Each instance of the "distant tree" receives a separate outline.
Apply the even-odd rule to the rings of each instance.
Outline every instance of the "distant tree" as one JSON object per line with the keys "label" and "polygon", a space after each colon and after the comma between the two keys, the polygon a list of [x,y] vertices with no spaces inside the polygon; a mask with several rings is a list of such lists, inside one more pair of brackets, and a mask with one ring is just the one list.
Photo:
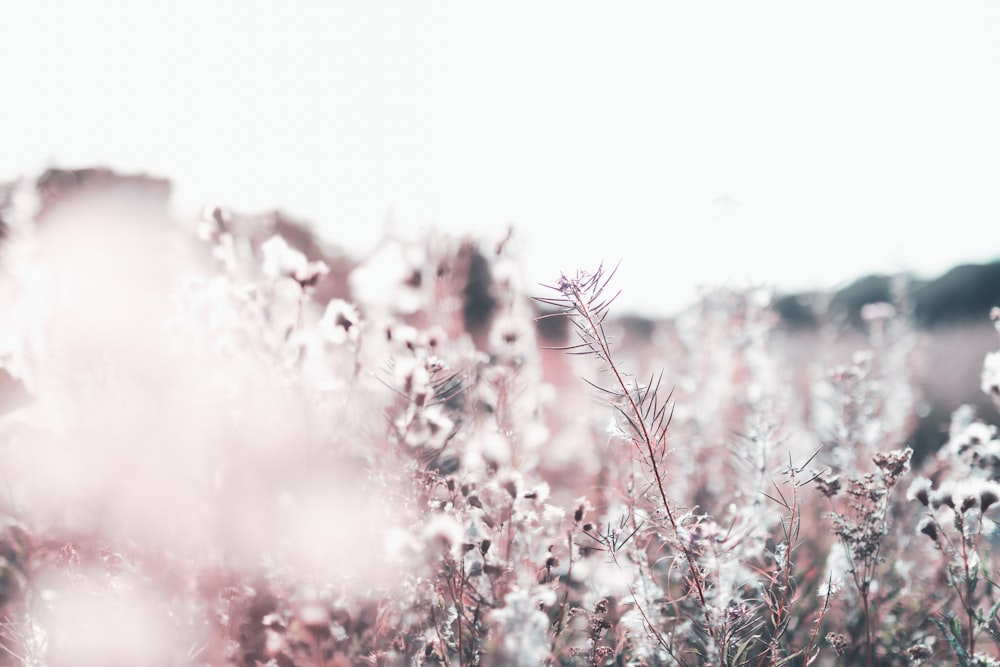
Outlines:
{"label": "distant tree", "polygon": [[914,312],[915,319],[921,327],[932,328],[945,325],[976,321],[984,321],[992,306],[1000,305],[1000,261],[987,264],[979,265],[968,264],[955,267],[936,280],[926,283],[917,291]]}

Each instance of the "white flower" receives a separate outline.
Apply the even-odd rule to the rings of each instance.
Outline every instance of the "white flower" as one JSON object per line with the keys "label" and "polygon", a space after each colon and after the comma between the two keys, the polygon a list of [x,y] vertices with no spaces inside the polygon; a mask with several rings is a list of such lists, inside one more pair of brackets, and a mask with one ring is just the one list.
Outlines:
{"label": "white flower", "polygon": [[931,510],[937,510],[943,507],[954,508],[954,483],[950,480],[945,480],[939,487],[931,492],[929,498]]}
{"label": "white flower", "polygon": [[545,504],[543,508],[541,520],[545,524],[553,531],[558,529],[565,517],[565,512],[562,508],[549,504]]}
{"label": "white flower", "polygon": [[323,261],[309,262],[304,254],[290,247],[282,236],[276,235],[270,238],[261,245],[261,249],[264,255],[262,269],[265,276],[272,279],[283,277],[291,278],[303,286],[314,283],[321,276],[329,272],[329,268]]}
{"label": "white flower", "polygon": [[915,499],[928,506],[930,495],[933,489],[933,483],[927,478],[922,476],[915,479],[910,485],[906,493],[906,498],[911,501]]}
{"label": "white flower", "polygon": [[516,587],[505,595],[503,607],[490,613],[489,618],[499,628],[496,636],[500,638],[503,663],[515,667],[532,667],[542,664],[549,655],[549,644],[548,639],[549,617],[539,608],[556,602],[555,592],[545,587],[535,587],[530,591]]}
{"label": "white flower", "polygon": [[985,653],[981,652],[978,652],[974,655],[972,664],[976,667],[1000,667],[1000,661],[999,661]]}
{"label": "white flower", "polygon": [[827,556],[826,569],[826,577],[828,581],[844,580],[849,574],[852,568],[850,555],[846,548],[842,543],[838,542],[832,546]]}
{"label": "white flower", "polygon": [[496,318],[490,331],[490,345],[492,350],[499,354],[518,355],[533,343],[533,333],[532,322],[529,315],[518,317],[510,313]]}
{"label": "white flower", "polygon": [[548,498],[550,494],[550,486],[545,482],[541,482],[529,491],[527,497],[538,503],[544,503]]}
{"label": "white flower", "polygon": [[418,412],[410,422],[399,422],[399,427],[405,431],[405,445],[414,448],[420,447],[435,450],[443,448],[452,435],[455,427],[454,423],[439,406],[434,405]]}
{"label": "white flower", "polygon": [[833,597],[843,589],[844,584],[842,578],[839,577],[830,579],[819,587],[818,594],[821,597]]}
{"label": "white flower", "polygon": [[486,463],[499,467],[505,465],[509,465],[511,458],[511,447],[510,443],[506,437],[497,431],[492,431],[483,434],[472,443],[470,443],[470,448],[477,447],[482,458]]}
{"label": "white flower", "polygon": [[458,560],[463,539],[463,529],[461,525],[454,517],[443,514],[435,514],[426,523],[423,530],[423,536],[426,543],[446,549],[454,558]]}
{"label": "white flower", "polygon": [[984,511],[988,509],[1000,500],[1000,484],[988,480],[976,478],[969,478],[955,484],[955,489],[952,495],[953,502],[957,509],[963,512],[973,509]]}
{"label": "white flower", "polygon": [[417,402],[422,403],[430,396],[432,392],[430,375],[423,360],[412,358],[399,358],[394,361],[394,385],[396,389],[406,395],[421,399]]}
{"label": "white flower", "polygon": [[321,333],[325,340],[338,345],[348,342],[356,342],[360,335],[358,325],[362,319],[354,306],[340,299],[333,299],[328,303],[318,326]]}
{"label": "white flower", "polygon": [[996,426],[977,421],[969,424],[963,429],[952,436],[943,452],[956,456],[964,454],[971,449],[978,451],[986,445],[996,437]]}
{"label": "white flower", "polygon": [[212,247],[212,255],[224,268],[226,272],[232,274],[236,272],[238,262],[236,248],[232,234],[224,233],[219,236],[217,241]]}
{"label": "white flower", "polygon": [[298,272],[306,269],[308,263],[304,254],[290,247],[282,236],[274,235],[260,246],[264,256],[262,269],[265,275],[270,278],[289,277],[293,276]]}
{"label": "white flower", "polygon": [[983,392],[995,399],[1000,399],[1000,352],[993,352],[986,355],[984,360],[981,378],[981,388]]}

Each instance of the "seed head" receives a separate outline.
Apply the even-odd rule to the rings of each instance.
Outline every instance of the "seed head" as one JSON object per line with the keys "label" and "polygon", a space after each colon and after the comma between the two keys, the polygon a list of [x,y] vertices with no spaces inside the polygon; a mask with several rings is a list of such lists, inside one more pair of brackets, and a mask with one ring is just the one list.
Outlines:
{"label": "seed head", "polygon": [[835,633],[831,632],[826,635],[826,640],[834,649],[838,656],[844,655],[849,647],[849,643],[847,637],[842,633]]}
{"label": "seed head", "polygon": [[936,543],[939,541],[939,535],[937,525],[930,517],[925,517],[918,526],[918,531],[928,536]]}

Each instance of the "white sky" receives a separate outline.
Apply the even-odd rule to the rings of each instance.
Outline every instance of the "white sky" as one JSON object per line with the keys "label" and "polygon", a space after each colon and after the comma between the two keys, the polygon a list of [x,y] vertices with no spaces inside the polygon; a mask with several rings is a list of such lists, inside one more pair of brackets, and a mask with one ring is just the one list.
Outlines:
{"label": "white sky", "polygon": [[249,211],[277,207],[310,221],[354,252],[364,252],[380,237],[390,207],[397,231],[408,233],[427,225],[499,236],[507,223],[515,224],[528,282],[552,282],[560,273],[621,260],[622,307],[666,312],[690,299],[697,283],[775,283],[786,288],[835,284],[865,272],[913,268],[932,275],[955,263],[1000,257],[1000,2],[858,2],[816,3],[364,2],[134,1],[5,2],[0,31],[0,179],[34,172],[47,166],[105,165],[171,177],[182,211],[215,201]]}

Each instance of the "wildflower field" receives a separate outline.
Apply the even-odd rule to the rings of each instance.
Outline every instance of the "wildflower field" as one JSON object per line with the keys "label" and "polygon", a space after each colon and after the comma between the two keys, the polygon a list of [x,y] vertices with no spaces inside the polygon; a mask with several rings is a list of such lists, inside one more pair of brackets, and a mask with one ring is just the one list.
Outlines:
{"label": "wildflower field", "polygon": [[[931,412],[925,390],[933,342],[910,322],[907,286],[900,281],[892,303],[865,304],[860,332],[824,321],[806,335],[782,324],[767,289],[709,291],[669,322],[617,314],[614,267],[553,267],[550,285],[524,284],[513,239],[453,238],[429,232],[417,240],[386,239],[370,257],[353,260],[280,214],[248,215],[210,207],[198,221],[175,220],[159,182],[82,169],[21,180],[0,192],[0,665],[411,666],[645,665],[804,666],[1000,665],[997,516],[1000,511],[1000,437],[978,407],[962,406],[936,424],[941,441],[930,446],[914,434]],[[965,381],[981,390],[982,405],[1000,399],[1000,352],[977,358]],[[980,332],[1000,315],[982,312]]]}

